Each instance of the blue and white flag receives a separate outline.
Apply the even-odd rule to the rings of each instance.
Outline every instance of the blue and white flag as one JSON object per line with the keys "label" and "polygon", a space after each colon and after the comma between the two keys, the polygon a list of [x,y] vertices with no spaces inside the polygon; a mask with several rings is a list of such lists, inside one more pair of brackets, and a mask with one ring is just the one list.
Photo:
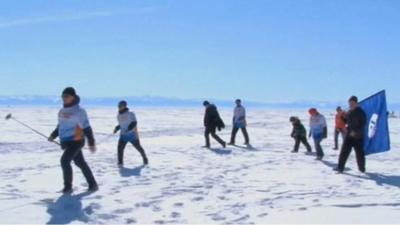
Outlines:
{"label": "blue and white flag", "polygon": [[382,91],[360,102],[360,106],[365,112],[367,116],[367,122],[364,141],[364,149],[365,155],[367,155],[389,151],[390,149],[390,137],[388,121],[388,112],[387,108],[386,95],[385,91]]}

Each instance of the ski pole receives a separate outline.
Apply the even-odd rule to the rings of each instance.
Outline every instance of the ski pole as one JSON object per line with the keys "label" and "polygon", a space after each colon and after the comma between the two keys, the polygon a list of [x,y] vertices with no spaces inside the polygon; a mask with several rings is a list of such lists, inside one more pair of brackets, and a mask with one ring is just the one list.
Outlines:
{"label": "ski pole", "polygon": [[[35,133],[47,139],[49,138],[44,134],[33,128],[25,123],[22,122],[13,117],[11,113],[9,114],[4,118],[7,120],[11,120],[9,119],[13,120],[23,126],[29,129]],[[59,145],[61,144],[56,141],[51,141],[54,143],[58,145]]]}

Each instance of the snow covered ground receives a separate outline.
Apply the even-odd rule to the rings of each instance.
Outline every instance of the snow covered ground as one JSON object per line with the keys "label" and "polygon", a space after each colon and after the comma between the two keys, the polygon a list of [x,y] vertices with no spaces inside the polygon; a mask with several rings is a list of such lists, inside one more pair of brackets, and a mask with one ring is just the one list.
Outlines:
{"label": "snow covered ground", "polygon": [[[46,141],[13,121],[0,120],[0,223],[66,224],[71,223],[109,224],[114,223],[165,224],[187,223],[194,224],[313,223],[400,223],[400,119],[391,119],[392,152],[367,157],[367,174],[359,174],[352,154],[345,175],[337,175],[332,170],[336,165],[338,152],[332,150],[332,137],[324,142],[326,157],[322,163],[314,160],[314,156],[306,155],[303,148],[299,154],[290,153],[294,142],[289,136],[291,128],[288,118],[292,115],[300,116],[305,123],[307,116],[304,111],[248,109],[249,132],[254,149],[234,147],[222,149],[213,141],[214,151],[200,148],[204,144],[202,122],[203,108],[193,109],[148,108],[135,110],[138,117],[142,143],[150,158],[150,165],[146,167],[141,166],[141,157],[130,145],[126,150],[124,169],[116,166],[116,147],[117,137],[109,135],[116,124],[114,108],[89,108],[88,112],[99,144],[97,154],[91,154],[85,149],[86,159],[93,170],[101,188],[97,193],[86,193],[86,184],[80,171],[74,166],[74,194],[64,195],[57,192],[62,189],[62,179],[59,159],[62,152],[57,146]],[[48,134],[55,128],[57,108],[0,108],[1,117],[12,111],[15,117]],[[231,109],[222,109],[222,115],[227,124],[231,119]],[[230,126],[219,134],[228,141],[230,131]],[[324,113],[333,125],[333,117],[329,112]],[[237,142],[242,144],[242,136],[239,132]]]}

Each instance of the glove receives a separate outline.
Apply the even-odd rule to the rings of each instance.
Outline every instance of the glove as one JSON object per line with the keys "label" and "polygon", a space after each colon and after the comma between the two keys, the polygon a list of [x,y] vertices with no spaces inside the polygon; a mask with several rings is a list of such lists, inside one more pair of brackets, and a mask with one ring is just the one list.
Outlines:
{"label": "glove", "polygon": [[115,134],[120,130],[120,126],[118,126],[120,125],[116,126],[113,132],[113,134]]}

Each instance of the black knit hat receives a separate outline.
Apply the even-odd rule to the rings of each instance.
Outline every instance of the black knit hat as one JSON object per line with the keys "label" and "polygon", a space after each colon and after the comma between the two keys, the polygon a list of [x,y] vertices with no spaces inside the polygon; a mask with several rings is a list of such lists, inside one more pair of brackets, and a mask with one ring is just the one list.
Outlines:
{"label": "black knit hat", "polygon": [[68,87],[64,89],[62,93],[62,95],[64,95],[77,96],[75,89],[72,87]]}
{"label": "black knit hat", "polygon": [[209,101],[204,101],[203,104],[203,106],[207,106],[210,105]]}
{"label": "black knit hat", "polygon": [[352,96],[351,98],[350,96],[349,102],[352,101],[359,103],[358,102],[358,98],[356,96]]}
{"label": "black knit hat", "polygon": [[123,100],[119,102],[118,105],[120,107],[127,107],[127,102]]}

